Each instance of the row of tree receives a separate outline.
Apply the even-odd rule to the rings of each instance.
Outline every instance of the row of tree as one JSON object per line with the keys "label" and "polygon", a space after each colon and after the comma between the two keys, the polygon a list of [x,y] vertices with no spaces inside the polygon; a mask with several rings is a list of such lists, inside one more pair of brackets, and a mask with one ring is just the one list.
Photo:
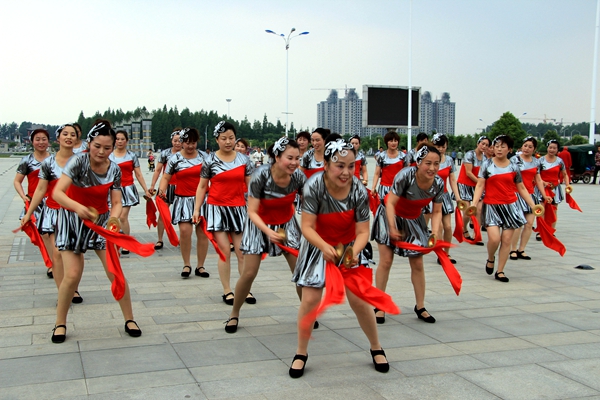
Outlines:
{"label": "row of tree", "polygon": [[[152,139],[156,149],[170,147],[170,134],[175,127],[195,127],[201,132],[200,148],[205,149],[205,135],[208,148],[216,148],[212,135],[213,127],[221,120],[228,119],[226,115],[220,115],[213,111],[191,111],[185,107],[181,112],[175,107],[169,108],[165,105],[162,109],[157,109],[150,112],[144,107],[139,107],[133,111],[111,110],[110,108],[103,113],[98,112],[87,118],[81,110],[76,121],[81,125],[83,132],[88,132],[97,118],[107,119],[117,125],[148,118],[152,120]],[[589,132],[589,123],[581,123],[564,126],[547,123],[532,124],[522,123],[511,112],[506,112],[495,122],[480,134],[450,136],[448,150],[465,151],[475,148],[478,137],[484,134],[492,139],[501,134],[510,135],[515,141],[515,145],[519,147],[526,135],[539,138],[539,152],[545,152],[545,143],[551,139],[557,139],[564,145],[571,145],[588,143],[588,138],[583,136]],[[268,146],[285,134],[285,128],[278,119],[274,125],[265,115],[262,122],[257,120],[251,123],[245,116],[242,121],[229,120],[236,126],[237,136],[248,140],[252,146]],[[0,137],[9,139],[16,130],[25,136],[32,123],[24,120],[19,126],[16,122],[0,124]],[[370,149],[375,150],[385,145],[380,135],[364,137],[361,142],[361,148],[366,151]],[[44,125],[54,140],[54,133],[58,126]],[[407,147],[407,136],[401,134],[400,146]],[[289,136],[294,137],[297,132],[292,123],[289,130]]]}

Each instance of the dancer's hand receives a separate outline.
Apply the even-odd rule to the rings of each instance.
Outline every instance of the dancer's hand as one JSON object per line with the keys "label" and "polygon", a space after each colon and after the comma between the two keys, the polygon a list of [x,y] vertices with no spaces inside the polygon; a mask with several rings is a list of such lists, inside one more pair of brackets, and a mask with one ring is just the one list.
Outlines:
{"label": "dancer's hand", "polygon": [[282,244],[283,242],[283,237],[277,232],[271,229],[270,229],[267,236],[272,243],[277,243]]}
{"label": "dancer's hand", "polygon": [[325,244],[323,248],[321,250],[323,254],[323,258],[327,261],[334,263],[336,263],[338,259],[338,255],[336,249],[332,246],[328,244]]}

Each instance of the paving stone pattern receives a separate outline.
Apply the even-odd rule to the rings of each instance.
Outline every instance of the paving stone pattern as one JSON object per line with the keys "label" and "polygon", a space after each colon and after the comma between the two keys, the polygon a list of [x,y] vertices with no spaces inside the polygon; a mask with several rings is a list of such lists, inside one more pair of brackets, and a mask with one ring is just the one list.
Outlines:
{"label": "paving stone pattern", "polygon": [[[585,213],[581,214],[561,204],[557,235],[569,249],[563,258],[532,239],[527,250],[533,261],[509,261],[505,271],[511,282],[502,284],[484,273],[485,248],[463,244],[450,251],[464,280],[461,294],[457,298],[433,255],[425,257],[427,284],[426,306],[437,319],[436,324],[425,324],[413,314],[414,298],[407,259],[395,258],[387,290],[404,312],[379,325],[379,334],[392,368],[387,375],[375,372],[368,350],[369,345],[347,303],[333,308],[320,318],[321,327],[313,333],[305,376],[294,381],[287,372],[296,348],[296,318],[298,303],[287,265],[282,257],[265,259],[252,289],[259,302],[242,308],[238,333],[230,335],[223,328],[231,308],[222,302],[214,250],[210,250],[205,266],[212,277],[181,279],[182,262],[178,250],[165,242],[166,247],[147,259],[131,254],[120,259],[131,288],[135,318],[144,332],[141,338],[130,338],[123,330],[123,319],[99,260],[93,252],[86,254],[86,266],[79,289],[85,301],[70,308],[66,343],[58,345],[49,341],[55,318],[56,290],[37,251],[21,233],[14,235],[22,205],[11,186],[18,159],[0,159],[0,236],[0,399],[211,399],[215,398],[289,399],[600,399],[600,265],[598,259],[599,186],[575,184],[573,194]],[[132,233],[142,242],[154,242],[157,234],[146,226],[143,206],[131,211]],[[593,272],[574,269],[579,263],[595,266]],[[235,260],[232,269],[232,286],[238,277]],[[375,163],[369,162],[371,177]]]}

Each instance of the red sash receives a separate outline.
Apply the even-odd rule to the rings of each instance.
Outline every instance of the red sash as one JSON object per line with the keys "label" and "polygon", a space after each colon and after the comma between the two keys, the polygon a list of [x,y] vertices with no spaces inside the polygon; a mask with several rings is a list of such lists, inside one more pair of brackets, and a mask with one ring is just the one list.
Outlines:
{"label": "red sash", "polygon": [[308,179],[315,174],[319,172],[324,171],[324,167],[320,167],[318,168],[310,169],[306,169],[305,168],[304,173]]}
{"label": "red sash", "polygon": [[67,190],[66,193],[69,198],[85,206],[95,208],[99,214],[103,214],[109,211],[108,202],[108,195],[110,188],[113,184],[113,182],[108,182],[110,183],[85,188],[71,184]]}
{"label": "red sash", "polygon": [[48,184],[46,194],[47,198],[46,202],[46,206],[52,209],[59,209],[62,207],[53,199],[52,194],[54,189],[58,181],[58,179],[54,179],[56,180],[48,181]]}
{"label": "red sash", "polygon": [[529,168],[531,169],[523,170],[522,169],[521,174],[524,186],[525,186],[529,194],[533,194],[535,186],[534,185],[535,177],[537,173],[537,168]]}
{"label": "red sash", "polygon": [[[540,175],[542,180],[546,182],[550,183],[554,186],[558,186],[559,184],[560,165],[557,165],[551,168],[541,170]],[[554,195],[551,196],[554,197]]]}
{"label": "red sash", "polygon": [[246,204],[244,193],[245,171],[246,167],[245,165],[241,165],[230,170],[216,174],[210,179],[211,183],[211,187],[208,193],[207,203],[212,205],[223,206],[229,206],[233,207],[238,206],[245,206]]}
{"label": "red sash", "polygon": [[[468,176],[466,172],[465,163],[463,163],[459,173],[459,178],[458,176],[457,182],[465,185],[475,187],[477,183],[478,182],[475,182]],[[472,168],[472,172],[477,178],[480,168],[480,166],[473,166]]]}
{"label": "red sash", "polygon": [[515,193],[517,190],[514,180],[516,175],[516,172],[497,174],[488,178],[485,189],[485,195],[483,200],[485,204],[510,204],[517,201],[517,197]]}
{"label": "red sash", "polygon": [[27,177],[28,185],[27,190],[27,194],[31,200],[32,199],[36,189],[39,182],[39,169],[33,171],[26,175]]}
{"label": "red sash", "polygon": [[294,207],[293,205],[297,192],[293,192],[281,198],[265,199],[260,199],[260,202],[258,212],[259,217],[268,225],[281,225],[289,221],[294,216]]}
{"label": "red sash", "polygon": [[[200,179],[200,175],[202,164],[199,164],[192,167],[181,170],[176,172],[173,176],[177,175],[181,180],[182,182],[177,185],[175,189],[175,195],[183,197],[188,197],[195,196]],[[172,179],[170,183],[172,185]]]}
{"label": "red sash", "polygon": [[[30,239],[31,243],[38,247],[42,256],[44,262],[47,268],[52,268],[53,264],[48,252],[44,244],[40,234],[32,219],[27,222],[27,223],[20,227],[13,230],[13,233],[17,233],[20,229],[27,234]],[[26,204],[26,209],[28,209],[30,205]]]}
{"label": "red sash", "polygon": [[146,201],[146,222],[148,226],[149,230],[152,226],[156,227],[158,222],[157,219],[156,215],[157,209],[152,198],[149,198],[145,196],[144,197]]}
{"label": "red sash", "polygon": [[[212,231],[208,231],[206,221],[204,217],[200,216],[198,222],[198,223],[205,234],[209,240],[212,244],[221,261],[226,261],[226,257],[219,247],[217,242]],[[231,236],[229,239],[231,240]]]}
{"label": "red sash", "polygon": [[163,198],[156,196],[156,204],[160,217],[162,218],[165,230],[170,243],[176,248],[179,244],[179,240],[176,232],[172,225],[170,211],[168,205]]}
{"label": "red sash", "polygon": [[444,192],[448,192],[447,188],[447,184],[451,169],[451,165],[447,167],[438,171],[438,177],[439,175],[442,179],[444,183]]}
{"label": "red sash", "polygon": [[476,217],[476,215],[470,216],[471,223],[473,224],[475,237],[472,239],[468,239],[464,237],[463,226],[463,218],[462,211],[456,206],[455,215],[455,227],[453,235],[460,244],[464,241],[470,244],[474,245],[482,240],[481,232],[479,223]]}
{"label": "red sash", "polygon": [[[428,198],[416,200],[410,200],[404,197],[399,197],[398,201],[395,208],[395,215],[402,218],[407,219],[413,220],[419,217],[422,213],[422,209],[429,204],[432,200],[432,198]],[[387,204],[387,200],[389,195],[389,192],[384,199],[384,204]]]}
{"label": "red sash", "polygon": [[356,164],[355,162],[355,167],[354,174],[357,178],[361,179],[361,171],[364,161],[362,158],[361,160],[357,160]]}
{"label": "red sash", "polygon": [[342,212],[337,212],[326,214],[317,214],[316,231],[319,235],[324,240],[330,245],[335,246],[340,243],[345,245],[352,242],[355,239],[356,235],[355,229],[356,223],[354,219],[354,209]]}
{"label": "red sash", "polygon": [[[543,244],[547,247],[557,252],[562,256],[564,256],[566,249],[564,245],[554,236],[556,230],[549,225],[547,223],[543,217],[536,217],[536,228],[532,231],[539,233],[541,239]],[[546,207],[546,209],[553,207],[551,205],[550,207]]]}
{"label": "red sash", "polygon": [[133,176],[134,168],[133,160],[129,160],[118,164],[122,174],[121,181],[121,183],[122,187],[134,185],[134,178]]}
{"label": "red sash", "polygon": [[377,192],[371,192],[371,190],[367,188],[367,191],[369,195],[369,207],[374,217],[376,213],[378,208],[381,203],[381,201]]}
{"label": "red sash", "polygon": [[404,167],[404,162],[405,161],[401,160],[394,164],[387,165],[383,168],[381,168],[381,177],[380,184],[384,186],[390,186],[393,184],[394,178],[399,171]]}

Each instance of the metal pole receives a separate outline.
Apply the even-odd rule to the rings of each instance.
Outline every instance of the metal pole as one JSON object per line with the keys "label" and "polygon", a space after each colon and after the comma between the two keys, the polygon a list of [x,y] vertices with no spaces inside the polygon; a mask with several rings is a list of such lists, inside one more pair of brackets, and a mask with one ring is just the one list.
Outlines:
{"label": "metal pole", "polygon": [[412,146],[412,97],[411,74],[412,64],[411,60],[412,52],[412,0],[410,1],[409,18],[409,40],[408,71],[408,129],[407,146],[407,150],[411,150]]}
{"label": "metal pole", "polygon": [[596,17],[595,38],[594,51],[593,68],[592,85],[591,108],[590,124],[589,133],[589,143],[594,145],[595,137],[595,117],[596,97],[597,75],[598,44],[599,31],[600,23],[600,0],[597,0],[597,10]]}
{"label": "metal pole", "polygon": [[289,41],[286,46],[286,119],[285,132],[285,136],[288,137],[289,114]]}

